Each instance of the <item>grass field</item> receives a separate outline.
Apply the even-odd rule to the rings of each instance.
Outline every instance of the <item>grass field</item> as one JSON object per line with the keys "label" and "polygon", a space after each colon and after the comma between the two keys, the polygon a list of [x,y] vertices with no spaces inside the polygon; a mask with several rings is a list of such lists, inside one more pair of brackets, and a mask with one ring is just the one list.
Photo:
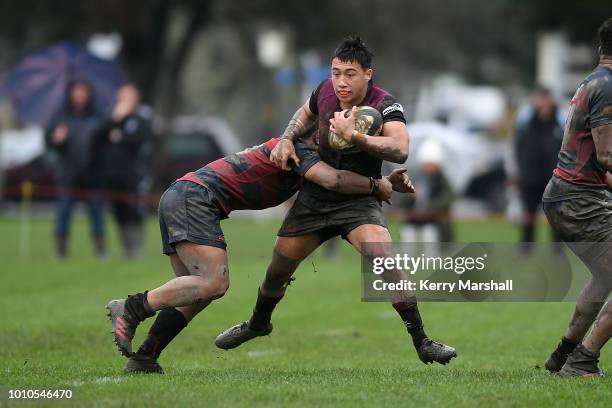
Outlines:
{"label": "grass field", "polygon": [[[160,254],[157,227],[153,219],[148,226],[147,256],[144,261],[130,263],[121,259],[116,239],[111,242],[111,257],[101,262],[93,258],[85,221],[78,219],[75,224],[71,258],[63,263],[52,259],[51,218],[42,217],[32,220],[30,258],[19,258],[19,223],[16,219],[0,218],[0,385],[0,405],[27,406],[24,402],[8,402],[7,389],[72,388],[73,399],[48,403],[75,406],[388,406],[610,406],[612,402],[612,379],[559,379],[539,368],[564,331],[573,307],[572,303],[423,303],[420,308],[429,334],[456,347],[460,356],[448,366],[425,366],[418,360],[401,323],[388,303],[360,303],[360,258],[344,243],[337,259],[327,260],[318,252],[298,269],[296,281],[274,315],[275,331],[270,337],[253,341],[231,352],[217,350],[212,342],[219,332],[249,316],[256,294],[256,289],[267,264],[279,221],[227,220],[223,226],[229,246],[231,287],[227,295],[200,314],[159,359],[167,375],[128,376],[121,373],[126,360],[115,350],[104,308],[106,301],[157,286],[171,277],[168,261]],[[501,223],[461,223],[458,227],[459,241],[515,240],[517,233],[512,225]],[[602,354],[602,369],[612,369],[612,349],[610,344]],[[139,327],[136,343],[142,340],[151,322]]]}

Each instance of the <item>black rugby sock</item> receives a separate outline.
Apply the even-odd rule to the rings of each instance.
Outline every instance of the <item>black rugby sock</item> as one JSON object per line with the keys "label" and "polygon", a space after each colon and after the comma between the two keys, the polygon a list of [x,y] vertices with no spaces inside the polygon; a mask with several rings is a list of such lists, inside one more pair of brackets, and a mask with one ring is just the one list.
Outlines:
{"label": "black rugby sock", "polygon": [[166,308],[161,310],[151,328],[147,337],[137,352],[138,355],[150,357],[157,359],[166,346],[186,327],[188,323],[183,314],[175,308]]}
{"label": "black rugby sock", "polygon": [[256,304],[249,322],[249,327],[254,330],[261,330],[265,328],[270,322],[272,313],[276,306],[283,296],[277,297],[268,297],[262,294],[260,289],[258,289],[258,295]]}
{"label": "black rugby sock", "polygon": [[155,315],[155,311],[151,308],[147,300],[147,296],[148,290],[143,293],[138,293],[134,295],[129,295],[125,302],[125,308],[128,312],[128,313],[137,321],[133,323],[139,323],[143,321],[147,318]]}
{"label": "black rugby sock", "polygon": [[412,338],[413,343],[416,348],[420,347],[423,341],[427,337],[424,331],[423,325],[417,305],[406,302],[393,303],[393,306],[399,315]]}
{"label": "black rugby sock", "polygon": [[570,354],[577,346],[580,342],[575,342],[565,337],[562,337],[560,342],[557,347],[557,351],[564,355]]}

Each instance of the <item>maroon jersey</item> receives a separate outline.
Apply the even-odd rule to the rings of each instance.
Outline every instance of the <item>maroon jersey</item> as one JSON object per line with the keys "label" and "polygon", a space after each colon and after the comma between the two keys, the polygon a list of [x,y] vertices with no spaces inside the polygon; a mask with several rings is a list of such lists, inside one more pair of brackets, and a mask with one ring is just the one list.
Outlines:
{"label": "maroon jersey", "polygon": [[558,177],[570,183],[594,186],[605,187],[605,177],[606,169],[597,161],[596,152],[591,129],[612,123],[612,69],[604,66],[599,66],[582,82],[571,101],[569,114],[566,122],[562,146],[559,155],[557,167],[553,173]]}
{"label": "maroon jersey", "polygon": [[[318,116],[320,141],[318,152],[322,160],[338,170],[349,170],[365,176],[379,178],[382,164],[382,160],[364,152],[344,153],[334,150],[329,144],[328,135],[329,137],[330,120],[336,112],[342,111],[339,101],[334,91],[332,80],[328,79],[320,84],[310,97],[309,106],[311,112]],[[380,112],[384,123],[392,121],[400,121],[405,123],[402,106],[398,103],[394,97],[380,87],[372,85],[370,80],[366,95],[359,105],[373,107]],[[344,202],[354,200],[357,196],[337,193],[327,190],[322,187],[312,183],[306,182],[300,195],[300,199],[310,201],[307,205],[317,205],[315,201],[338,202]]]}
{"label": "maroon jersey", "polygon": [[205,186],[214,193],[226,214],[233,210],[246,209],[263,209],[278,205],[290,198],[302,185],[302,176],[315,164],[320,160],[317,154],[305,144],[300,142],[295,143],[296,153],[300,160],[299,168],[291,161],[293,171],[284,171],[269,160],[270,153],[279,141],[276,137],[262,144],[214,161],[199,170],[187,174],[177,180],[194,182]]}

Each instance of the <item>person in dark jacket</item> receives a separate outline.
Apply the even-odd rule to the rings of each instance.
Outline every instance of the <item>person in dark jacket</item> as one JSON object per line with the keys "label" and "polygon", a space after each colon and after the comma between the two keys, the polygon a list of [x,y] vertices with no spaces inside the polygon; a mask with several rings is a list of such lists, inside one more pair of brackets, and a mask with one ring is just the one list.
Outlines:
{"label": "person in dark jacket", "polygon": [[103,209],[103,205],[99,183],[94,175],[91,151],[94,130],[99,126],[100,119],[93,106],[93,92],[89,83],[80,80],[71,83],[67,90],[67,103],[65,108],[57,115],[53,119],[45,134],[46,143],[49,149],[55,153],[56,159],[56,181],[58,186],[57,201],[57,210],[55,231],[56,253],[57,257],[61,259],[66,257],[68,252],[68,241],[71,215],[76,203],[81,200],[86,204],[90,220],[91,230],[97,256],[104,257],[106,253]]}
{"label": "person in dark jacket", "polygon": [[100,167],[103,184],[107,192],[106,196],[112,207],[113,214],[119,226],[120,236],[126,257],[131,258],[138,258],[142,256],[144,237],[144,219],[146,208],[143,202],[143,194],[147,192],[150,182],[150,157],[152,141],[151,116],[150,109],[140,105],[140,97],[137,88],[131,84],[126,84],[117,91],[117,101],[112,113],[97,130],[94,149]]}
{"label": "person in dark jacket", "polygon": [[[522,242],[531,242],[535,241],[534,226],[538,211],[541,205],[542,195],[554,168],[556,167],[557,158],[561,145],[563,134],[563,124],[553,98],[549,89],[542,87],[538,87],[534,94],[529,112],[517,121],[515,144],[515,151],[517,167],[517,185],[524,212],[522,231]],[[555,232],[551,229],[554,242],[561,241]]]}

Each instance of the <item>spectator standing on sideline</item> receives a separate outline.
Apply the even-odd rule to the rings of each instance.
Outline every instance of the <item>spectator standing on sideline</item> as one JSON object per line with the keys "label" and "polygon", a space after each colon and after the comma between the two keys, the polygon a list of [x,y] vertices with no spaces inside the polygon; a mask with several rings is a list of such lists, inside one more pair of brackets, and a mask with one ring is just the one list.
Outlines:
{"label": "spectator standing on sideline", "polygon": [[[563,136],[563,121],[549,89],[540,87],[535,90],[532,100],[532,105],[526,113],[520,116],[517,121],[514,147],[517,166],[517,185],[523,209],[522,235],[521,242],[535,242],[535,234],[534,227],[544,190],[555,167]],[[561,238],[551,229],[553,241],[558,242]]]}
{"label": "spectator standing on sideline", "polygon": [[445,160],[445,153],[442,147],[432,139],[424,142],[417,154],[417,160],[419,167],[419,172],[415,175],[414,182],[416,193],[405,197],[407,211],[405,221],[400,230],[400,234],[402,242],[453,242],[453,231],[450,219],[450,212],[454,197],[454,193],[448,180],[445,176],[441,167]]}
{"label": "spectator standing on sideline", "polygon": [[95,111],[93,103],[93,93],[90,84],[85,81],[80,80],[72,82],[68,87],[66,107],[54,117],[45,135],[47,147],[56,154],[56,177],[58,186],[56,223],[55,228],[55,247],[57,258],[64,259],[68,253],[68,241],[71,215],[77,201],[82,200],[86,204],[90,220],[91,232],[95,245],[95,252],[98,257],[104,257],[106,253],[103,208],[100,186],[93,173],[91,150],[93,139],[93,133],[100,122],[100,118]]}
{"label": "spectator standing on sideline", "polygon": [[96,133],[95,153],[100,165],[103,184],[112,207],[112,211],[119,228],[120,235],[126,258],[139,258],[143,255],[145,206],[142,195],[148,191],[150,183],[150,155],[152,148],[151,110],[140,105],[140,93],[133,84],[125,84],[118,90],[116,103],[109,118],[104,121]]}

